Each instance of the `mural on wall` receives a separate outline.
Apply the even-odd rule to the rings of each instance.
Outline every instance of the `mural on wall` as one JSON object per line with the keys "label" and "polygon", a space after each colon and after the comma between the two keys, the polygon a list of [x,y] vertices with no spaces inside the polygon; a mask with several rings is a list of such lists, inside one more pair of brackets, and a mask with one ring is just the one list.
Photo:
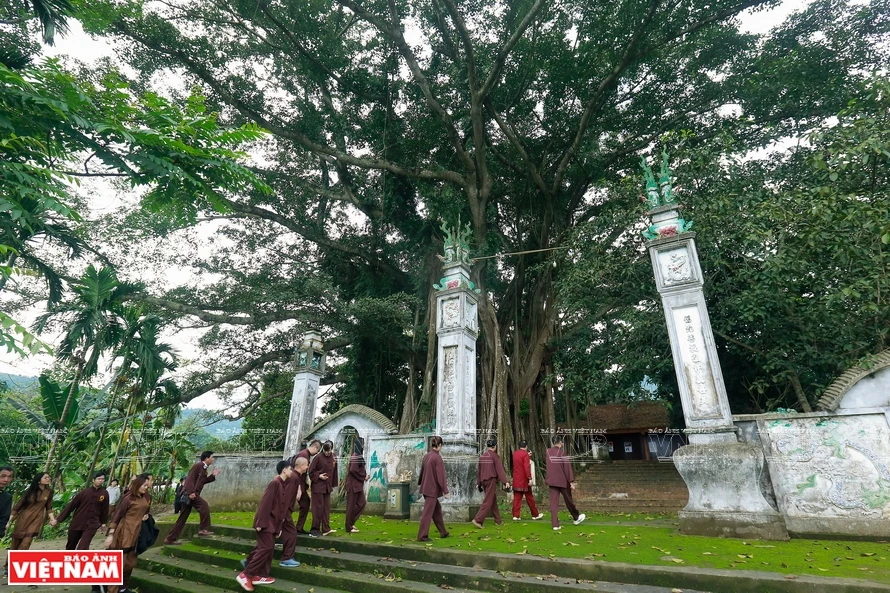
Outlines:
{"label": "mural on wall", "polygon": [[762,431],[768,434],[770,462],[778,471],[772,472],[777,496],[785,513],[790,516],[812,516],[828,518],[850,517],[861,518],[890,518],[890,431],[883,415],[857,416],[824,418],[790,418],[764,421]]}
{"label": "mural on wall", "polygon": [[417,489],[416,485],[421,462],[426,450],[426,441],[424,437],[415,435],[408,435],[404,437],[395,437],[387,439],[374,439],[369,462],[370,466],[369,471],[370,478],[367,496],[368,502],[384,502],[386,498],[387,484],[393,482],[397,482],[410,471],[411,495],[411,502],[415,502]]}

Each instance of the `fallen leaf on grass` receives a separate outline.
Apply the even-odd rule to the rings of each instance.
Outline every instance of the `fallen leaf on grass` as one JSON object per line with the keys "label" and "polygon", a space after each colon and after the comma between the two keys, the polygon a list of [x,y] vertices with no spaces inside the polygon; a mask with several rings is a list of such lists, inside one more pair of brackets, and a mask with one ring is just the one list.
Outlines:
{"label": "fallen leaf on grass", "polygon": [[562,544],[564,545],[568,545],[576,547],[580,546],[581,545],[570,541],[567,541]]}

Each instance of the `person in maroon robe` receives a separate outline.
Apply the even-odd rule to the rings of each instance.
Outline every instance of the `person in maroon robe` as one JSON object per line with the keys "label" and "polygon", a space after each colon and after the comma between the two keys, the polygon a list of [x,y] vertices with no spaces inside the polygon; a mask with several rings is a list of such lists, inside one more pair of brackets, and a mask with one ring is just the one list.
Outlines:
{"label": "person in maroon robe", "polygon": [[471,522],[475,527],[482,529],[485,518],[490,514],[494,515],[495,525],[501,525],[502,521],[497,504],[498,483],[502,483],[509,489],[510,484],[500,458],[497,453],[497,443],[495,439],[489,439],[486,443],[487,450],[479,458],[477,473],[477,488],[484,493],[484,499],[475,517]]}
{"label": "person in maroon robe", "polygon": [[359,533],[355,525],[366,505],[366,496],[364,490],[365,482],[370,479],[365,467],[365,460],[363,456],[363,446],[360,440],[356,439],[353,446],[353,453],[349,458],[344,486],[346,494],[346,508],[345,529],[346,533]]}
{"label": "person in maroon robe", "polygon": [[431,540],[428,536],[431,522],[435,523],[443,539],[450,535],[445,526],[441,505],[438,498],[443,496],[449,498],[445,468],[440,452],[444,443],[440,436],[433,436],[430,440],[430,450],[423,459],[419,479],[419,492],[424,498],[424,504],[419,526],[417,541],[425,542]]}
{"label": "person in maroon robe", "polygon": [[[311,504],[310,489],[307,480],[308,472],[295,477],[299,479],[301,488],[303,493],[297,502],[299,506],[299,514],[295,525],[296,533],[307,536],[310,532],[305,530],[305,523],[310,511]],[[301,457],[307,460],[307,464],[311,463],[312,458],[318,454],[322,446],[321,440],[313,439],[306,448],[298,452],[291,461],[292,468],[294,465],[295,459]]]}
{"label": "person in maroon robe", "polygon": [[308,471],[309,463],[308,459],[297,454],[287,461],[291,465],[293,472],[291,478],[286,481],[285,488],[286,509],[281,529],[282,555],[278,566],[289,568],[299,567],[300,563],[295,558],[295,551],[297,540],[297,530],[292,519],[292,515],[296,502],[304,493],[304,489],[308,487],[305,481],[305,475]]}
{"label": "person in maroon robe", "polygon": [[84,489],[74,496],[56,519],[58,523],[65,521],[70,515],[74,514],[68,529],[68,538],[65,550],[88,550],[92,540],[98,530],[104,531],[109,517],[110,506],[108,493],[104,486],[106,472],[98,471],[95,475],[91,486]]}
{"label": "person in maroon robe", "polygon": [[563,452],[563,437],[555,434],[552,438],[553,447],[546,450],[546,483],[549,488],[549,501],[553,531],[561,529],[558,517],[559,499],[562,496],[576,526],[585,520],[586,516],[579,513],[573,501],[572,492],[575,488],[575,481],[570,458]]}
{"label": "person in maroon robe", "polygon": [[183,485],[183,492],[188,495],[190,502],[181,512],[176,522],[163,542],[168,545],[179,545],[179,539],[193,507],[198,510],[200,521],[197,536],[212,536],[209,504],[200,495],[205,484],[213,482],[220,473],[219,469],[209,470],[215,460],[212,451],[203,451],[199,462],[195,463],[190,470]]}
{"label": "person in maroon robe", "polygon": [[520,520],[522,501],[524,497],[531,511],[533,521],[543,518],[544,514],[539,512],[536,506],[534,495],[531,485],[532,477],[530,454],[528,450],[528,444],[527,440],[520,440],[518,449],[513,452],[512,459],[513,464],[512,477],[513,501],[512,513],[514,522]]}
{"label": "person in maroon robe", "polygon": [[332,441],[326,441],[322,447],[321,453],[314,457],[309,467],[309,478],[311,482],[311,509],[313,517],[310,533],[311,537],[325,536],[336,531],[330,527],[329,521],[330,517],[330,496],[338,480],[337,462],[333,452],[333,445]]}
{"label": "person in maroon robe", "polygon": [[294,473],[289,460],[281,460],[276,467],[277,475],[267,486],[257,508],[253,524],[256,534],[257,544],[242,563],[244,570],[237,575],[236,580],[245,591],[254,591],[254,585],[275,583],[275,579],[270,576],[272,559],[274,554],[275,539],[280,533],[288,505],[286,498],[286,483]]}

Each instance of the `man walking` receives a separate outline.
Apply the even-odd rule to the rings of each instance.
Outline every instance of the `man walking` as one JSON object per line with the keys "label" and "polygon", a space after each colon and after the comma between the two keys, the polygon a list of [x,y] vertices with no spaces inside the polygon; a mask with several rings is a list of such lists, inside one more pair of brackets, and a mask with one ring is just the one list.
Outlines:
{"label": "man walking", "polygon": [[[299,512],[295,527],[298,534],[305,535],[310,534],[304,528],[310,509],[311,501],[309,491],[309,486],[306,480],[308,474],[304,473],[298,476],[293,476],[300,481],[302,493],[298,500]],[[313,439],[306,448],[298,452],[291,461],[292,467],[295,467],[294,463],[296,458],[306,458],[307,464],[311,463],[313,457],[317,455],[321,449],[322,443],[317,439]],[[293,513],[293,507],[290,512]]]}
{"label": "man walking", "polygon": [[519,449],[513,452],[512,459],[513,466],[512,475],[513,499],[512,515],[514,521],[519,521],[523,497],[525,499],[530,509],[533,521],[543,518],[544,514],[539,512],[536,505],[531,485],[533,478],[531,468],[531,462],[528,450],[528,444],[526,440],[520,440]]}
{"label": "man walking", "polygon": [[5,490],[14,477],[14,471],[12,467],[8,465],[0,466],[0,538],[5,537],[7,526],[10,518],[12,506],[12,495]]}
{"label": "man walking", "polygon": [[575,488],[575,482],[570,458],[563,453],[564,442],[562,435],[553,435],[552,440],[553,447],[546,450],[546,483],[549,488],[549,500],[551,516],[551,522],[553,530],[560,530],[561,528],[558,517],[559,503],[559,497],[562,496],[576,526],[586,519],[585,514],[579,514],[573,501],[572,492]]}
{"label": "man walking", "polygon": [[213,482],[220,473],[219,469],[209,470],[215,460],[212,451],[204,451],[201,455],[201,460],[192,466],[185,480],[183,490],[188,496],[190,502],[182,511],[170,532],[163,542],[168,545],[177,545],[181,543],[179,539],[193,507],[197,509],[200,517],[198,536],[212,536],[209,504],[200,495],[205,484]]}
{"label": "man walking", "polygon": [[484,500],[471,524],[481,529],[485,519],[490,513],[494,516],[496,526],[502,523],[497,503],[498,482],[503,483],[508,489],[510,485],[501,461],[496,451],[497,443],[495,439],[489,439],[486,443],[487,451],[480,456],[478,464],[477,477],[477,486],[479,490],[484,492]]}
{"label": "man walking", "polygon": [[311,509],[313,517],[310,533],[311,537],[325,536],[336,531],[330,527],[329,521],[330,517],[330,497],[338,478],[337,465],[336,459],[333,454],[333,445],[332,441],[326,441],[322,447],[321,454],[315,456],[309,467],[309,476],[311,483]]}
{"label": "man walking", "polygon": [[345,529],[346,533],[356,533],[360,531],[354,526],[366,505],[366,496],[364,490],[365,483],[371,478],[366,471],[362,443],[356,438],[353,447],[353,453],[349,458],[344,486],[346,493],[346,508]]}
{"label": "man walking", "polygon": [[435,524],[439,531],[442,538],[448,537],[449,533],[445,526],[441,504],[437,498],[444,496],[446,499],[450,496],[447,484],[444,462],[441,457],[440,452],[443,446],[443,439],[437,435],[430,438],[430,450],[423,458],[418,482],[419,486],[419,492],[424,498],[424,504],[420,520],[417,541],[426,542],[430,541],[429,534],[431,522]]}
{"label": "man walking", "polygon": [[61,512],[57,519],[58,524],[65,521],[69,515],[73,515],[68,531],[68,538],[65,550],[88,550],[92,540],[98,530],[104,531],[109,518],[110,501],[108,491],[103,487],[107,472],[99,471],[94,474],[92,485],[80,491]]}
{"label": "man walking", "polygon": [[236,581],[245,591],[253,591],[256,584],[270,584],[276,581],[270,575],[272,558],[274,553],[275,537],[280,534],[287,506],[286,493],[286,482],[292,477],[293,471],[289,461],[283,460],[276,465],[277,475],[267,486],[256,511],[253,526],[256,532],[257,544],[242,563],[244,570],[236,576]]}
{"label": "man walking", "polygon": [[309,461],[304,457],[297,455],[288,461],[292,469],[292,475],[285,483],[285,504],[286,508],[281,529],[282,554],[279,566],[290,568],[301,566],[299,562],[295,560],[295,551],[298,533],[292,519],[295,503],[303,494],[306,487],[305,476],[309,466]]}
{"label": "man walking", "polygon": [[121,495],[121,491],[118,479],[112,479],[109,486],[106,488],[108,492],[109,510],[109,518],[113,518]]}

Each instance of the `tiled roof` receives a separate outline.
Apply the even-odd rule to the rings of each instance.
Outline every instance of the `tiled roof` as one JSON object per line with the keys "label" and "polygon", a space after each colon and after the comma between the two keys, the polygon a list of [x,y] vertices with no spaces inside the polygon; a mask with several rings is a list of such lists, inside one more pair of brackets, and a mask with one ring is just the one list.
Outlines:
{"label": "tiled roof", "polygon": [[587,407],[587,428],[596,429],[604,429],[614,432],[626,430],[645,430],[653,428],[663,428],[668,427],[669,419],[669,412],[665,405],[659,402],[643,402],[630,405],[624,404],[611,404]]}
{"label": "tiled roof", "polygon": [[332,414],[312,427],[309,433],[311,435],[317,432],[326,425],[343,416],[352,413],[365,417],[376,423],[384,430],[390,434],[394,434],[398,433],[398,427],[387,417],[383,414],[366,406],[357,404],[353,404],[345,407]]}

